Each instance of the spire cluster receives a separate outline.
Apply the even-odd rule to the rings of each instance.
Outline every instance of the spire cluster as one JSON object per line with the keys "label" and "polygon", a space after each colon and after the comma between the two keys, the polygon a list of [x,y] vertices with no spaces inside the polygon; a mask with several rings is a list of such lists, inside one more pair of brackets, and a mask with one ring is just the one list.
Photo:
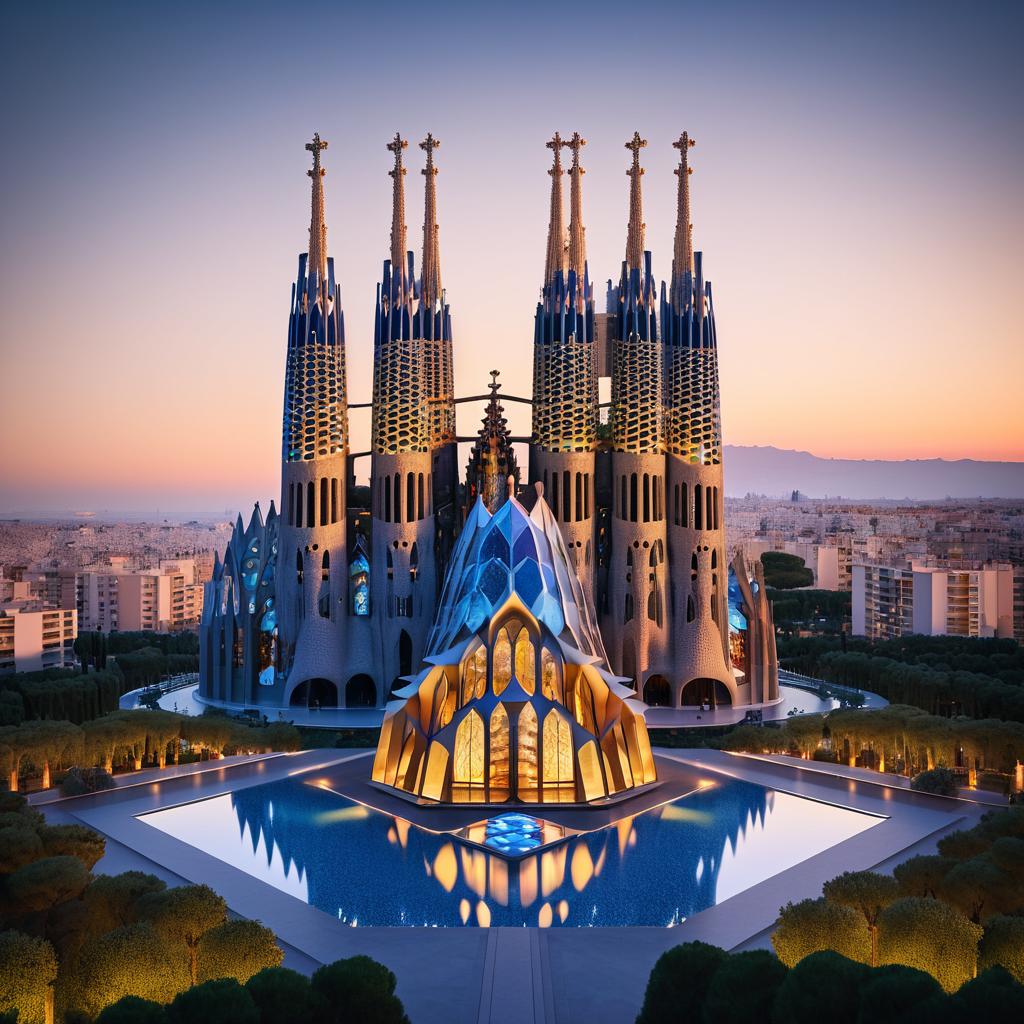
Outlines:
{"label": "spire cluster", "polygon": [[565,234],[563,211],[561,149],[566,145],[557,130],[545,146],[553,150],[553,164],[548,173],[552,176],[551,195],[551,206],[544,276],[544,284],[545,288],[551,284],[558,272],[564,273],[566,269]]}

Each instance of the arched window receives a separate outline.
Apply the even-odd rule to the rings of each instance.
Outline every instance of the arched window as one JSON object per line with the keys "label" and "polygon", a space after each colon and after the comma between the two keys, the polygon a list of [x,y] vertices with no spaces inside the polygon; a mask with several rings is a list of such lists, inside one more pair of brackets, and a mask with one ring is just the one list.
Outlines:
{"label": "arched window", "polygon": [[307,505],[306,509],[307,521],[307,528],[313,528],[315,525],[315,485],[313,481],[309,481],[307,485]]}
{"label": "arched window", "polygon": [[689,500],[688,485],[682,482],[681,489],[681,525],[686,529],[689,525]]}
{"label": "arched window", "polygon": [[384,510],[383,517],[386,522],[391,522],[392,516],[391,491],[391,478],[390,475],[384,478]]}
{"label": "arched window", "polygon": [[562,500],[563,508],[562,522],[571,522],[571,476],[569,470],[563,470]]}
{"label": "arched window", "polygon": [[657,603],[656,588],[652,588],[649,592],[647,606],[647,616],[650,621],[657,621]]}
{"label": "arched window", "polygon": [[638,485],[637,474],[633,472],[630,476],[630,509],[629,520],[633,522],[637,522]]}
{"label": "arched window", "polygon": [[584,475],[584,492],[583,517],[585,520],[590,518],[590,474],[588,473]]}
{"label": "arched window", "polygon": [[416,582],[418,575],[418,544],[414,540],[410,553],[409,572],[411,581]]}
{"label": "arched window", "polygon": [[591,564],[592,550],[592,544],[590,539],[586,540],[585,553],[585,566],[589,566]]}
{"label": "arched window", "polygon": [[301,586],[303,582],[303,564],[301,550],[296,549],[296,573],[297,583]]}
{"label": "arched window", "polygon": [[695,618],[695,607],[692,595],[687,597],[687,609],[686,622],[693,622]]}
{"label": "arched window", "polygon": [[329,551],[325,550],[322,557],[321,581],[326,582],[329,580],[330,566],[330,560]]}
{"label": "arched window", "polygon": [[491,801],[503,801],[508,799],[510,784],[510,732],[508,715],[503,704],[499,703],[494,709],[490,718],[490,740],[489,769],[490,797]]}
{"label": "arched window", "polygon": [[475,657],[466,657],[461,665],[459,704],[460,708],[472,701],[476,695],[476,662]]}
{"label": "arched window", "polygon": [[574,520],[579,521],[583,518],[582,514],[583,504],[583,475],[580,471],[575,474],[575,499]]}
{"label": "arched window", "polygon": [[329,523],[329,487],[328,478],[325,477],[320,480],[320,525],[325,525]]}
{"label": "arched window", "polygon": [[515,666],[516,676],[521,686],[527,694],[533,695],[535,691],[535,649],[527,631],[524,627],[520,631],[516,640],[515,651]]}
{"label": "arched window", "polygon": [[396,473],[394,476],[393,501],[393,522],[398,523],[402,523],[402,494],[401,475]]}
{"label": "arched window", "polygon": [[570,723],[561,716],[556,710],[552,709],[544,719],[543,732],[543,782],[545,786],[555,786],[572,785],[574,781],[573,754]]}
{"label": "arched window", "polygon": [[409,522],[415,521],[416,515],[416,474],[410,472],[407,474],[406,487],[406,521]]}
{"label": "arched window", "polygon": [[301,528],[303,524],[303,488],[301,482],[295,486],[296,501],[295,502],[295,514],[294,525]]}
{"label": "arched window", "polygon": [[706,529],[710,530],[714,528],[713,501],[713,490],[710,486],[705,488],[706,502]]}
{"label": "arched window", "polygon": [[673,521],[676,526],[680,525],[680,488],[677,483],[673,488]]}
{"label": "arched window", "polygon": [[695,530],[699,530],[703,529],[703,502],[702,485],[694,484],[694,521],[693,525]]}
{"label": "arched window", "polygon": [[620,482],[620,491],[619,518],[623,520],[627,520],[627,477],[623,475]]}
{"label": "arched window", "polygon": [[555,519],[559,519],[559,479],[560,475],[557,471],[552,473],[550,499],[550,507],[554,515]]}
{"label": "arched window", "polygon": [[624,608],[623,624],[630,622],[634,616],[634,601],[632,593],[628,592],[625,596]]}
{"label": "arched window", "polygon": [[509,631],[510,627],[502,628],[499,632],[493,648],[493,666],[492,671],[493,691],[496,696],[500,696],[511,680],[512,672],[512,648]]}
{"label": "arched window", "polygon": [[520,800],[527,800],[533,798],[538,787],[538,722],[537,715],[531,704],[527,703],[523,707],[518,717],[517,758],[517,795]]}
{"label": "arched window", "polygon": [[711,554],[711,568],[716,569],[718,564],[717,549],[713,548]]}
{"label": "arched window", "polygon": [[331,524],[337,523],[338,518],[338,478],[331,478]]}
{"label": "arched window", "polygon": [[644,473],[642,481],[642,522],[649,522],[651,514],[650,485],[650,479],[649,474]]}
{"label": "arched window", "polygon": [[476,684],[475,697],[478,699],[484,696],[487,686],[487,651],[485,646],[481,644],[476,650],[474,657],[476,668]]}
{"label": "arched window", "polygon": [[475,710],[471,710],[463,719],[456,730],[453,781],[455,785],[474,786],[484,786],[484,735],[483,720]]}
{"label": "arched window", "polygon": [[714,515],[714,529],[719,529],[720,525],[719,521],[720,517],[719,512],[719,489],[716,485],[713,490],[714,494],[714,503],[713,507]]}
{"label": "arched window", "polygon": [[556,660],[550,651],[545,646],[541,653],[541,675],[542,695],[551,701],[563,702],[561,691],[560,674]]}
{"label": "arched window", "polygon": [[424,517],[424,505],[425,501],[424,482],[424,475],[419,473],[417,479],[417,518],[421,521]]}

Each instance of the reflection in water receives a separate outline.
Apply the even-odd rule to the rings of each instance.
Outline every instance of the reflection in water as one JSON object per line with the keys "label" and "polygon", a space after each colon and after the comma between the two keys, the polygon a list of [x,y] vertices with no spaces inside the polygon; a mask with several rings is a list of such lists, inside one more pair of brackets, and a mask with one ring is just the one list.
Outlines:
{"label": "reflection in water", "polygon": [[147,815],[141,819],[353,925],[507,925],[572,926],[672,925],[878,822],[877,818],[730,780],[694,792],[676,801],[517,859],[508,859],[353,803],[314,783],[290,779]]}

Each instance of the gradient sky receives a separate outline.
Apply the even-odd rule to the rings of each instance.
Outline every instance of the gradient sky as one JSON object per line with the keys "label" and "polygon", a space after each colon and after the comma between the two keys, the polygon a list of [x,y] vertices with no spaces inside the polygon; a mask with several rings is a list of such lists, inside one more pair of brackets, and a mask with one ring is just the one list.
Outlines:
{"label": "gradient sky", "polygon": [[[419,264],[422,216],[421,139],[429,129],[444,143],[437,156],[443,278],[454,313],[457,392],[478,393],[496,366],[508,391],[529,395],[533,312],[542,274],[549,185],[546,140],[554,130],[586,136],[585,218],[591,275],[599,283],[619,272],[627,213],[626,140],[636,127],[650,142],[643,154],[647,239],[658,278],[669,275],[674,212],[673,137],[690,130],[695,236],[716,291],[725,440],[847,457],[1024,459],[1024,251],[1024,66],[1019,55],[1024,9],[1020,3],[697,4],[338,4],[6,4],[0,14],[2,110],[0,320],[0,510],[95,508],[223,511],[278,491],[282,384],[289,291],[308,228],[307,138],[317,129],[326,139],[328,241],[344,293],[351,401],[370,398],[374,285],[389,247],[389,140],[397,129],[410,138],[407,217]],[[368,446],[368,415],[351,415],[353,450]],[[459,433],[475,433],[480,409],[462,406]],[[528,432],[527,407],[512,407],[513,430]]]}

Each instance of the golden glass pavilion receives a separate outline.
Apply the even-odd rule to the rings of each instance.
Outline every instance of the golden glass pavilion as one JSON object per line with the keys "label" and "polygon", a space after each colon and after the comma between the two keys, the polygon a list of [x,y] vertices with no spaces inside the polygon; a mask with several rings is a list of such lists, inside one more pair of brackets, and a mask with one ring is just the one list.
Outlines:
{"label": "golden glass pavilion", "polygon": [[511,497],[492,515],[480,500],[473,507],[454,550],[422,669],[387,708],[373,768],[373,781],[421,800],[451,803],[592,803],[656,782],[656,773],[640,700],[610,669],[590,603],[570,562],[562,535],[539,486],[532,511]]}

